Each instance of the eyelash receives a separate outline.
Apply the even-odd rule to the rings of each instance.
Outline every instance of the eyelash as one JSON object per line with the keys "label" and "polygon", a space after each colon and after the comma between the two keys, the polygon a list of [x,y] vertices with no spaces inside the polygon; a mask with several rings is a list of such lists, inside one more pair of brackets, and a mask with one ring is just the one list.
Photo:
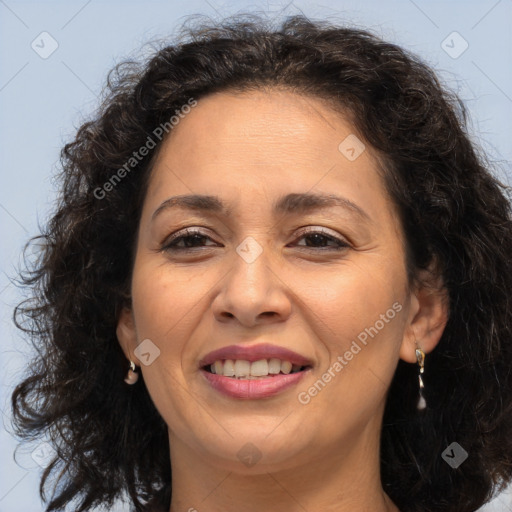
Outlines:
{"label": "eyelash", "polygon": [[[193,238],[198,236],[202,238],[207,238],[212,239],[207,235],[198,229],[188,228],[183,231],[178,232],[165,242],[161,249],[161,250],[174,252],[189,252],[196,251],[201,247],[177,247],[175,244],[181,241]],[[332,251],[340,251],[350,247],[349,243],[322,230],[317,229],[315,230],[304,230],[300,232],[299,239],[308,236],[319,235],[323,238],[337,243],[338,247],[314,247],[300,246],[309,250]]]}

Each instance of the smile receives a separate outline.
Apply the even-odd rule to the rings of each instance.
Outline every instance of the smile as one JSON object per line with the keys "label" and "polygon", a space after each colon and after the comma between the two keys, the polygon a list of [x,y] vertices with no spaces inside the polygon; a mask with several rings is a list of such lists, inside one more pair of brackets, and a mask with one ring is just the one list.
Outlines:
{"label": "smile", "polygon": [[297,384],[312,368],[313,362],[307,358],[289,349],[266,343],[261,343],[256,345],[233,345],[216,350],[206,355],[199,363],[199,369],[209,387],[226,396],[239,399],[260,399],[274,396]]}

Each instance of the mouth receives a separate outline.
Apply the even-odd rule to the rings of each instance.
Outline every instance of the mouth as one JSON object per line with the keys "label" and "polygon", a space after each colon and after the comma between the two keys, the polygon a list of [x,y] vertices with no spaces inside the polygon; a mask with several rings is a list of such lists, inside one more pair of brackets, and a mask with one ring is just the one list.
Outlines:
{"label": "mouth", "polygon": [[267,344],[261,344],[251,347],[240,345],[226,347],[212,352],[202,359],[199,365],[199,369],[209,387],[231,398],[244,399],[258,399],[272,397],[294,386],[308,374],[313,367],[313,363],[304,357],[290,350]]}

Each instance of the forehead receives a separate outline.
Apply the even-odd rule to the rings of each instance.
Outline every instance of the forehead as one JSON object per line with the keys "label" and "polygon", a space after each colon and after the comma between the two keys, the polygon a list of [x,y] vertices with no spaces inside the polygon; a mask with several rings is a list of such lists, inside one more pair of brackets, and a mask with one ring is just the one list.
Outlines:
{"label": "forehead", "polygon": [[[220,183],[236,185],[260,184],[272,188],[295,187],[297,192],[309,190],[321,181],[329,188],[336,179],[355,186],[366,180],[370,186],[381,186],[376,170],[378,162],[356,134],[350,122],[323,100],[282,90],[258,91],[247,92],[219,92],[199,99],[196,106],[183,116],[164,141],[154,165],[148,193],[152,193],[171,183],[181,187],[186,184],[191,192],[198,192],[197,186],[218,187]],[[356,150],[365,149],[356,160],[349,160],[339,149],[346,140],[356,141]]]}
{"label": "forehead", "polygon": [[[183,152],[197,148],[208,149],[209,155],[235,158],[249,148],[252,156],[262,155],[271,150],[277,154],[279,149],[282,157],[288,155],[291,160],[294,154],[289,151],[298,151],[303,155],[336,155],[337,147],[332,144],[339,136],[353,132],[352,127],[322,100],[282,90],[240,92],[227,92],[215,93],[200,99],[197,106],[178,124],[164,144],[176,150],[178,145],[183,148]],[[190,159],[200,155],[189,154]],[[232,154],[225,154],[229,148]]]}

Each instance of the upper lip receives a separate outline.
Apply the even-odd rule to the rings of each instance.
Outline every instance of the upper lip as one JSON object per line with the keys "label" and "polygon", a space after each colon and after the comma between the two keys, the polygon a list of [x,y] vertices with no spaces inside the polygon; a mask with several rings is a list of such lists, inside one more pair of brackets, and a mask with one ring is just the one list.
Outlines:
{"label": "upper lip", "polygon": [[311,366],[312,362],[305,357],[289,349],[266,343],[249,346],[245,345],[231,345],[213,351],[204,356],[200,361],[199,365],[201,368],[212,364],[218,360],[246,360],[250,362],[266,359],[276,358],[281,360],[288,361],[294,364],[302,366]]}

